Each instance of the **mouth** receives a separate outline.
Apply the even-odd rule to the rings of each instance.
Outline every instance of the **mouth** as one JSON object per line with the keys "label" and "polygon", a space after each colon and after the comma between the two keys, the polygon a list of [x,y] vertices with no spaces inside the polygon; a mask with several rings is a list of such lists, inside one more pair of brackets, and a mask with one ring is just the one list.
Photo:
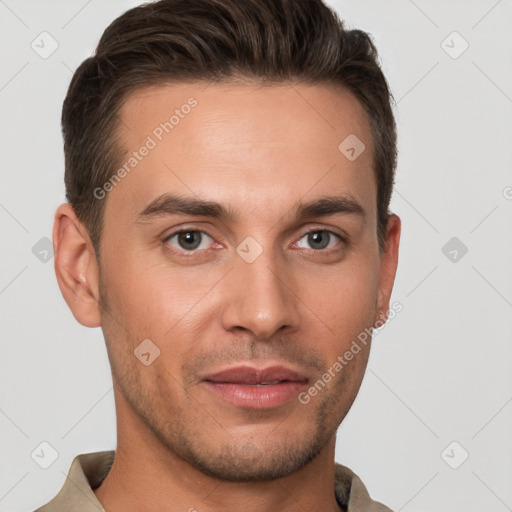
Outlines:
{"label": "mouth", "polygon": [[253,409],[269,409],[278,407],[288,402],[294,398],[307,387],[308,381],[306,376],[289,368],[282,366],[276,366],[260,369],[248,366],[240,366],[227,369],[204,377],[202,383],[212,392],[224,400],[238,407]]}

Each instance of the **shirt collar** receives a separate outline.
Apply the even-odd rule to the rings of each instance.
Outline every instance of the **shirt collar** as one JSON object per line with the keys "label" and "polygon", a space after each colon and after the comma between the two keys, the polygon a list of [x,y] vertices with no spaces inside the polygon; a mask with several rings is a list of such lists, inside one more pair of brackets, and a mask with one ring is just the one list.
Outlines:
{"label": "shirt collar", "polygon": [[[65,482],[60,492],[51,502],[37,510],[36,512],[52,512],[60,510],[80,510],[80,512],[106,512],[92,490],[100,486],[112,466],[115,454],[114,450],[81,454],[76,456],[73,460]],[[392,512],[389,508],[378,502],[372,500],[366,488],[358,476],[349,468],[340,464],[335,463],[335,495],[340,506],[345,507],[348,512]]]}

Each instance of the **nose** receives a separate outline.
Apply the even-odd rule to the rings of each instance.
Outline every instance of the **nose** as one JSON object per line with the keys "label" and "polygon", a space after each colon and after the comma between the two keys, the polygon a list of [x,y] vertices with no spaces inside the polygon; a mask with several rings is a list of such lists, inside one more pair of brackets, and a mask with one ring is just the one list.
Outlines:
{"label": "nose", "polygon": [[254,262],[248,263],[241,258],[237,258],[234,269],[230,272],[228,278],[224,284],[225,298],[221,318],[223,328],[228,332],[239,330],[250,331],[256,338],[267,339],[280,330],[294,331],[299,327],[298,296],[293,280],[286,268],[286,262],[282,262],[278,266],[270,251],[264,251]]}

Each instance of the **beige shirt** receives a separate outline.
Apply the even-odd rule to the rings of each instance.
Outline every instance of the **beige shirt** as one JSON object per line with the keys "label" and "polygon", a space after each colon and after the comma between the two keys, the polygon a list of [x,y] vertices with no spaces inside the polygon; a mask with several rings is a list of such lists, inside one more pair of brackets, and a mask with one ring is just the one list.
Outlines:
{"label": "beige shirt", "polygon": [[[34,512],[106,512],[92,490],[99,487],[111,468],[114,458],[115,450],[82,454],[75,457],[70,468],[67,478],[61,490],[56,497],[47,504],[39,508]],[[388,507],[371,499],[366,488],[358,476],[347,467],[336,463],[335,468],[335,495],[340,506],[345,507],[348,512],[393,512]]]}

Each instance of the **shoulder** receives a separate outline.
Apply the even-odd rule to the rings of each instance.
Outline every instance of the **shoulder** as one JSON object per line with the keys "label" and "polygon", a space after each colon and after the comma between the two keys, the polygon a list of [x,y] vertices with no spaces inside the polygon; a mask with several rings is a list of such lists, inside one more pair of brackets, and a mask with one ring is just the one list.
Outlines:
{"label": "shoulder", "polygon": [[358,475],[354,473],[351,469],[336,462],[335,467],[335,491],[336,497],[339,503],[347,508],[347,512],[393,512],[390,508],[379,502],[372,500],[367,489]]}
{"label": "shoulder", "polygon": [[76,456],[72,462],[65,481],[59,493],[49,502],[36,510],[35,512],[61,512],[65,510],[68,512],[104,512],[93,491],[97,487],[101,484],[111,467],[114,459],[115,454],[115,450],[81,454]]}

